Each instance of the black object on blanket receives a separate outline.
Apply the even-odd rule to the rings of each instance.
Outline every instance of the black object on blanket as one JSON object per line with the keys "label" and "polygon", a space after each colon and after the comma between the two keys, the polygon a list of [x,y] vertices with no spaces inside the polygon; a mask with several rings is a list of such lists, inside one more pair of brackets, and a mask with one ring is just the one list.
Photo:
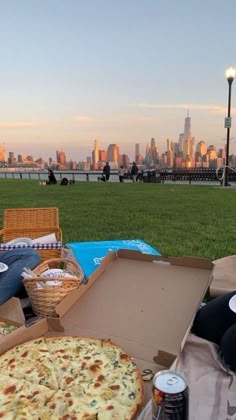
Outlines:
{"label": "black object on blanket", "polygon": [[226,332],[222,338],[220,346],[220,350],[223,361],[225,365],[229,367],[232,371],[236,372],[236,323],[230,327]]}
{"label": "black object on blanket", "polygon": [[[228,345],[229,339],[227,334],[225,338],[222,342],[223,337],[229,328],[235,325],[235,339],[236,337],[236,314],[231,310],[229,306],[229,302],[232,296],[236,294],[236,291],[217,297],[209,302],[198,311],[194,320],[192,331],[194,334],[209,341],[213,342],[219,345],[223,342],[224,351]],[[235,354],[235,367],[236,365],[236,351]]]}

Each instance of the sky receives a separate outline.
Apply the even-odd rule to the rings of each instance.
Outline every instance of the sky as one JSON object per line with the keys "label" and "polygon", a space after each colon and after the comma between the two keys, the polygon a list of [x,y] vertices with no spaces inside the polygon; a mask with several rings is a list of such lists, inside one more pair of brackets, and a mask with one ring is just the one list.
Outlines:
{"label": "sky", "polygon": [[[0,145],[5,144],[7,153],[11,151],[44,158],[55,157],[55,150],[65,150],[68,159],[82,160],[92,153],[94,139],[99,140],[101,149],[106,149],[110,143],[119,143],[121,153],[128,153],[133,160],[135,143],[140,143],[142,154],[153,136],[161,153],[166,151],[166,138],[178,141],[179,133],[183,132],[188,105],[192,124],[192,134],[197,141],[205,140],[208,145],[214,144],[218,148],[224,147],[226,136],[223,119],[227,116],[228,86],[224,70],[231,65],[236,66],[236,0],[208,0],[115,0],[0,0],[0,34],[1,38],[0,71]],[[236,79],[232,86],[232,120],[230,152],[236,153]]]}

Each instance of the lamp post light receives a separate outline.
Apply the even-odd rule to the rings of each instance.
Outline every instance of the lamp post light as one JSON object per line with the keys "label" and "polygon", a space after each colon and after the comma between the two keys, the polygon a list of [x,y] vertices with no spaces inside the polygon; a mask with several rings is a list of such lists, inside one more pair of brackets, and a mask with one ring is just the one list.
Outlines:
{"label": "lamp post light", "polygon": [[225,174],[224,181],[224,187],[229,186],[228,179],[228,175],[229,155],[229,146],[230,138],[231,118],[231,88],[234,78],[236,74],[236,70],[231,66],[227,68],[225,72],[225,76],[228,82],[229,89],[228,94],[228,111],[227,118],[225,118],[225,128],[227,128],[227,132],[226,153]]}

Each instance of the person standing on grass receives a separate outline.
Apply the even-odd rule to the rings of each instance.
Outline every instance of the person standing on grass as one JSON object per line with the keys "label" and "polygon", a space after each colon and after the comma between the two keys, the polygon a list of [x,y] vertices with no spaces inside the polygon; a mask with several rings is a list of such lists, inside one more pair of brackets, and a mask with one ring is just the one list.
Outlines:
{"label": "person standing on grass", "polygon": [[108,181],[110,177],[110,167],[109,162],[106,162],[106,164],[103,169],[103,174],[105,175],[106,181]]}
{"label": "person standing on grass", "polygon": [[131,175],[133,182],[133,183],[137,182],[138,172],[138,168],[135,162],[133,162],[131,170]]}
{"label": "person standing on grass", "polygon": [[124,180],[125,170],[123,166],[121,165],[118,172],[119,176],[119,180],[120,182],[124,182]]}

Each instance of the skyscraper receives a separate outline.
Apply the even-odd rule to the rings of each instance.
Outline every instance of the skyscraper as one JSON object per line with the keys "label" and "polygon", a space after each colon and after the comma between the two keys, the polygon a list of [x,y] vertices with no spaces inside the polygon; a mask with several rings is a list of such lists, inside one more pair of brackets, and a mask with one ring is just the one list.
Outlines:
{"label": "skyscraper", "polygon": [[92,158],[93,168],[96,169],[97,169],[99,158],[99,142],[98,140],[94,140],[94,149],[92,153]]}
{"label": "skyscraper", "polygon": [[201,140],[203,141],[198,142],[196,148],[196,153],[198,153],[201,157],[205,155],[206,155],[207,151],[207,146],[205,142],[206,141]]}
{"label": "skyscraper", "polygon": [[156,145],[155,147],[155,138],[151,138],[151,149],[155,149]]}
{"label": "skyscraper", "polygon": [[140,143],[136,143],[135,146],[135,160],[137,164],[142,164],[143,162],[143,156],[141,154],[140,150],[141,146]]}
{"label": "skyscraper", "polygon": [[64,168],[66,165],[66,155],[64,151],[56,151],[56,158],[57,162],[60,166]]}
{"label": "skyscraper", "polygon": [[144,161],[145,164],[150,165],[155,165],[159,160],[159,155],[158,150],[155,144],[155,138],[151,138],[151,142],[150,147],[148,144],[146,148],[146,153]]}
{"label": "skyscraper", "polygon": [[167,164],[169,167],[173,167],[173,159],[174,157],[173,144],[172,140],[168,139],[167,140]]}
{"label": "skyscraper", "polygon": [[183,155],[184,149],[184,133],[180,133],[179,136],[179,151],[181,155]]}
{"label": "skyscraper", "polygon": [[185,117],[184,132],[184,139],[186,140],[190,140],[191,138],[191,118],[189,116],[189,109],[188,111],[186,119]]}
{"label": "skyscraper", "polygon": [[99,150],[99,161],[106,161],[107,159],[107,152],[104,150]]}
{"label": "skyscraper", "polygon": [[183,154],[184,158],[188,157],[188,158],[192,159],[194,155],[194,138],[192,137],[191,130],[191,119],[189,116],[189,110],[188,108],[187,117],[185,118],[184,129],[184,137]]}
{"label": "skyscraper", "polygon": [[8,162],[9,164],[13,164],[16,163],[16,159],[14,153],[15,152],[9,152]]}
{"label": "skyscraper", "polygon": [[135,146],[135,161],[139,160],[138,159],[139,154],[140,156],[140,143],[136,143]]}
{"label": "skyscraper", "polygon": [[6,149],[5,145],[0,145],[0,162],[6,162]]}
{"label": "skyscraper", "polygon": [[117,166],[119,163],[119,146],[116,144],[111,144],[108,146],[107,155],[107,160],[110,162],[114,162]]}

